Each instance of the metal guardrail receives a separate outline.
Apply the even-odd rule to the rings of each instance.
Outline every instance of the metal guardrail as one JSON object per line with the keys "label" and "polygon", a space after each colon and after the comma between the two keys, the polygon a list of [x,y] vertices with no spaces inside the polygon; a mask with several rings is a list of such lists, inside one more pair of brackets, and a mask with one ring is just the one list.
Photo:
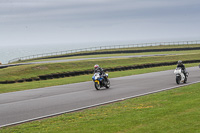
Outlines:
{"label": "metal guardrail", "polygon": [[98,50],[110,50],[122,48],[128,48],[141,47],[154,46],[171,45],[187,45],[196,44],[200,44],[200,40],[195,40],[197,41],[185,41],[169,42],[160,42],[148,43],[134,44],[118,45],[103,46],[97,47],[93,47],[81,49],[77,49],[71,50],[63,51],[48,53],[39,54],[27,56],[16,58],[9,61],[8,63],[16,62],[18,61],[34,59],[39,58],[51,56],[63,55],[67,54],[71,54],[79,52],[83,52],[94,51],[94,52]]}

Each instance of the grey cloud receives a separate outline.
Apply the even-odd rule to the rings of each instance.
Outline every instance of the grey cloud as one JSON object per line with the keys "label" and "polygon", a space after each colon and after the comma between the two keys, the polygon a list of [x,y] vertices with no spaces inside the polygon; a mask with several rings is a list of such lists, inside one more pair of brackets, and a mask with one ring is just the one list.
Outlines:
{"label": "grey cloud", "polygon": [[[17,23],[30,22],[39,23],[42,21],[56,22],[61,21],[67,21],[67,23],[79,21],[102,21],[119,20],[126,19],[138,21],[143,20],[161,19],[163,20],[167,19],[171,17],[175,19],[179,17],[184,19],[184,16],[188,15],[188,17],[192,17],[196,15],[199,15],[199,11],[198,7],[200,4],[200,2],[194,0],[189,2],[185,0],[179,1],[175,1],[171,0],[167,1],[151,0],[152,1],[146,0],[136,0],[138,1],[127,0],[121,1],[123,0],[94,0],[96,1],[90,0],[82,0],[77,1],[69,0],[70,1],[59,0],[55,1],[51,0],[10,0],[10,2],[6,0],[0,8],[0,22],[3,23],[7,22],[12,24],[13,22]],[[188,6],[191,9],[187,10]]]}
{"label": "grey cloud", "polygon": [[196,0],[170,0],[166,1],[160,0],[0,0],[0,34],[3,34],[4,38],[0,41],[10,43],[14,41],[22,43],[61,42],[87,41],[91,40],[95,41],[102,40],[126,39],[139,38],[174,36],[180,32],[186,36],[187,34],[183,28],[187,28],[188,31],[195,30],[194,34],[197,35],[198,31],[194,28],[200,26],[197,22],[199,22],[200,8],[199,10],[200,1]]}
{"label": "grey cloud", "polygon": [[[38,21],[44,17],[50,19],[60,18],[62,19],[63,17],[69,20],[69,19],[82,18],[82,16],[94,18],[100,17],[104,16],[104,15],[112,18],[117,17],[122,17],[124,16],[119,14],[123,14],[126,16],[131,12],[132,12],[134,17],[136,13],[137,14],[143,16],[147,13],[146,17],[150,14],[149,9],[150,10],[154,11],[152,13],[156,13],[157,9],[161,10],[159,9],[165,8],[163,9],[175,8],[186,5],[188,5],[188,2],[184,1],[183,0],[180,4],[180,1],[176,2],[172,1],[162,1],[160,2],[156,0],[152,1],[145,0],[135,1],[131,1],[127,0],[123,1],[118,0],[114,1],[99,0],[95,1],[91,0],[81,1],[81,0],[77,2],[72,0],[65,2],[67,1],[61,0],[56,1],[50,0],[33,0],[35,1],[29,0],[15,0],[14,4],[11,2],[7,2],[2,5],[1,3],[0,13],[1,17],[1,21],[7,21],[5,22],[13,21],[13,19],[21,21],[26,21],[28,17],[29,18],[30,18],[32,22],[33,20]],[[98,17],[93,17],[96,15]]]}

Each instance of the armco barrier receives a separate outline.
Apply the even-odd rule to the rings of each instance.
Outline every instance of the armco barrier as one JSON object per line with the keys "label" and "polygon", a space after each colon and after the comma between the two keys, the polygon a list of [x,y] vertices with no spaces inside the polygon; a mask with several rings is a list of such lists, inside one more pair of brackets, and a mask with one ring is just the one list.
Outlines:
{"label": "armco barrier", "polygon": [[[84,71],[80,71],[68,72],[52,74],[45,75],[41,75],[37,77],[26,79],[17,80],[13,81],[0,81],[0,84],[7,84],[16,83],[29,82],[33,81],[46,80],[50,79],[59,78],[74,76],[82,75],[87,74],[91,74],[95,71],[91,70],[86,70]],[[176,65],[177,63],[177,61],[173,61],[173,62],[154,63],[145,64],[139,65],[127,66],[119,67],[109,68],[105,68],[104,71],[111,71],[109,72],[117,71],[121,71],[134,69],[138,69],[147,68],[163,66]],[[183,63],[199,63],[200,61],[200,60],[186,60],[188,61],[183,61]]]}
{"label": "armco barrier", "polygon": [[[191,44],[200,44],[200,40],[196,40],[194,41],[185,41],[169,42],[161,42],[147,43],[135,44],[119,45],[102,46],[98,47],[91,47],[82,49],[78,49],[63,51],[56,52],[33,55],[22,57],[17,58],[13,59],[8,62],[9,63],[20,61],[27,60],[50,57],[55,58],[57,58],[57,56],[62,57],[64,56],[62,55],[76,54],[82,52],[90,54],[87,52],[89,51],[93,53],[98,53],[98,50],[111,50],[111,51],[115,49],[124,48],[132,48],[139,47],[156,46],[173,45],[187,45],[189,46]],[[64,57],[66,57],[65,55]]]}
{"label": "armco barrier", "polygon": [[150,52],[158,52],[173,51],[177,51],[192,50],[200,50],[200,47],[195,47],[191,48],[176,48],[160,49],[154,49],[138,50],[127,50],[115,51],[111,51],[95,52],[91,52],[79,53],[71,55],[63,55],[48,57],[42,57],[38,59],[45,59],[60,58],[67,57],[80,56],[93,55],[108,54],[117,54],[121,53],[119,54],[124,53],[135,53]]}
{"label": "armco barrier", "polygon": [[[200,47],[194,47],[192,48],[182,48],[166,49],[156,49],[140,50],[132,50],[116,51],[111,51],[103,52],[87,53],[76,54],[70,55],[65,55],[54,57],[45,57],[39,59],[43,59],[58,58],[66,57],[77,56],[88,55],[103,54],[111,54],[126,53],[134,53],[149,52],[157,52],[172,51],[176,51],[191,50],[200,50]],[[17,66],[22,65],[26,65],[24,64],[12,64],[10,65],[0,65],[0,69],[6,68],[9,67]]]}

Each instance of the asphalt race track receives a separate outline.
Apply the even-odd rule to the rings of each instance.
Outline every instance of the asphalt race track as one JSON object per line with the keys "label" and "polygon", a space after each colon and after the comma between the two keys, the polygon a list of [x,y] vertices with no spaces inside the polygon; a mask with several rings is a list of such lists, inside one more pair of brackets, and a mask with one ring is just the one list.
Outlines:
{"label": "asphalt race track", "polygon": [[[111,88],[97,91],[94,86],[92,81],[58,86],[30,90],[8,93],[0,94],[0,127],[19,123],[37,119],[59,114],[85,108],[121,100],[133,97],[161,91],[174,88],[180,86],[185,85],[183,84],[177,85],[175,81],[175,75],[171,69],[166,71],[143,74],[110,79],[111,83]],[[200,81],[200,70],[198,66],[196,67],[192,67],[187,69],[190,74],[188,80],[187,84],[194,83]]]}

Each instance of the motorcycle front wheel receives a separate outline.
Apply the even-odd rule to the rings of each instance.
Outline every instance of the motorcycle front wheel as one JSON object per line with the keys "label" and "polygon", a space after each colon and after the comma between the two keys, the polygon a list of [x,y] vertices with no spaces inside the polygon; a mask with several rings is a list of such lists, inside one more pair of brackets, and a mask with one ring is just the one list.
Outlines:
{"label": "motorcycle front wheel", "polygon": [[94,83],[96,90],[99,90],[100,88],[100,83],[99,85],[96,81],[95,84]]}
{"label": "motorcycle front wheel", "polygon": [[178,76],[176,76],[176,83],[179,84],[180,84],[180,77]]}
{"label": "motorcycle front wheel", "polygon": [[105,87],[108,88],[110,87],[110,82],[108,78],[107,81],[105,82],[107,82]]}

